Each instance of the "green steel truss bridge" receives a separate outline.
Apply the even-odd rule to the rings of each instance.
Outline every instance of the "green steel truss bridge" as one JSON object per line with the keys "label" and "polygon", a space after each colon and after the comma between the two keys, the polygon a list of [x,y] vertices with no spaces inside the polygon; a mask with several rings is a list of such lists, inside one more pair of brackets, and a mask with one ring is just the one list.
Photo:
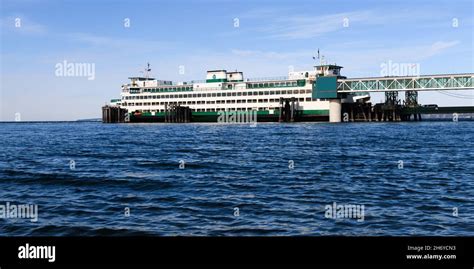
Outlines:
{"label": "green steel truss bridge", "polygon": [[[352,120],[362,115],[365,121],[370,121],[374,116],[377,122],[378,120],[383,121],[387,120],[392,121],[409,120],[413,114],[415,120],[421,119],[421,115],[423,108],[431,108],[436,111],[427,111],[425,112],[436,113],[441,112],[436,105],[430,105],[420,106],[418,102],[418,93],[421,91],[435,91],[458,98],[467,99],[473,99],[471,95],[464,95],[444,92],[454,90],[474,90],[474,73],[467,73],[465,74],[447,74],[415,76],[395,76],[360,78],[348,78],[336,76],[318,76],[313,84],[312,98],[329,99],[329,122],[341,122],[341,112],[344,108],[345,112],[350,116]],[[380,92],[385,93],[385,103],[376,104],[373,108],[371,103],[360,103],[345,104],[345,108],[342,105],[342,99],[346,98],[348,94],[362,96],[364,99],[369,93]],[[398,96],[400,92],[405,92],[405,96],[404,100],[400,100]],[[328,66],[337,71],[342,67],[338,66]],[[468,107],[466,111],[472,111],[472,107]],[[456,114],[459,108],[455,108],[455,110]]]}
{"label": "green steel truss bridge", "polygon": [[382,77],[337,79],[337,93],[359,93],[382,92],[418,91],[433,91],[456,90],[474,90],[474,74],[470,73],[471,74],[456,74],[434,75],[412,76]]}

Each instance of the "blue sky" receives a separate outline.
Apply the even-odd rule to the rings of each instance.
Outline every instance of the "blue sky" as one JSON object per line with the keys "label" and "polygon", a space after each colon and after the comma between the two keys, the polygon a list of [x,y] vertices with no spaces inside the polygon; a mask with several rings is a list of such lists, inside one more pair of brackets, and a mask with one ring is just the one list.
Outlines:
{"label": "blue sky", "polygon": [[[419,64],[421,74],[460,73],[474,73],[473,47],[474,39],[473,2],[469,0],[453,1],[266,1],[209,0],[141,1],[69,1],[1,0],[0,28],[1,32],[1,58],[0,121],[13,120],[16,113],[21,113],[22,120],[69,120],[100,117],[100,106],[111,99],[119,97],[121,84],[126,82],[128,76],[138,75],[148,61],[152,64],[152,76],[163,79],[181,81],[204,79],[206,70],[215,69],[241,70],[246,77],[286,76],[290,65],[297,70],[309,70],[314,64],[313,58],[318,48],[328,61],[344,66],[343,74],[349,77],[380,76],[382,62]],[[95,80],[89,80],[85,77],[59,77],[55,75],[56,64],[64,61],[95,64]],[[420,94],[420,102],[444,105],[474,105],[473,99],[459,99],[433,92]],[[381,102],[381,95],[374,95],[372,101]],[[17,17],[21,22],[21,27],[14,27]],[[124,27],[126,17],[130,20],[130,27]],[[184,66],[185,74],[179,74],[180,66]],[[348,19],[348,27],[344,27],[344,18]],[[453,19],[459,23],[453,28]],[[239,27],[234,26],[237,18]]]}

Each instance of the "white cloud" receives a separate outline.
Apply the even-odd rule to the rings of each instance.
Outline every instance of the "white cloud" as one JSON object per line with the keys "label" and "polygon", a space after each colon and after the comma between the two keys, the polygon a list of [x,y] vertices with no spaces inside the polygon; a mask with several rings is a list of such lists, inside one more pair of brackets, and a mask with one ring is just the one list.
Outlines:
{"label": "white cloud", "polygon": [[[431,28],[439,27],[445,18],[447,23],[441,25],[450,25],[451,18],[448,14],[436,9],[424,10],[424,12],[414,9],[383,10],[375,8],[368,10],[361,10],[350,12],[342,12],[331,14],[322,14],[321,11],[315,11],[310,14],[302,14],[301,10],[293,9],[285,9],[271,8],[269,9],[257,9],[248,11],[237,17],[242,18],[242,22],[248,20],[257,22],[254,27],[250,27],[251,23],[247,22],[248,27],[241,30],[241,32],[258,32],[261,37],[279,40],[288,40],[307,39],[319,37],[331,33],[341,31],[354,27],[361,26],[365,27],[366,31],[370,31],[372,26],[376,26],[385,28],[388,26],[396,26],[402,24],[409,28],[416,27],[417,29],[428,26]],[[348,25],[343,25],[346,18]]]}
{"label": "white cloud", "polygon": [[171,47],[172,42],[168,41],[162,41],[142,39],[138,42],[134,39],[120,38],[116,38],[105,36],[88,33],[71,33],[69,34],[63,34],[64,37],[70,39],[74,41],[85,43],[89,45],[108,49],[112,48],[115,49],[120,48],[130,50],[149,51],[153,51],[160,50],[166,48]]}
{"label": "white cloud", "polygon": [[[376,47],[369,45],[354,47],[352,41],[346,44],[340,43],[336,46],[320,52],[325,55],[328,62],[341,64],[346,67],[346,70],[356,76],[378,76],[380,72],[380,66],[383,62],[390,61],[402,63],[421,63],[443,53],[461,44],[460,40],[452,40],[450,41],[436,41],[432,43],[416,44],[409,44],[404,46],[382,47]],[[312,57],[316,52],[311,50],[283,51],[268,51],[256,50],[232,49],[231,54],[241,62],[252,62],[251,70],[267,70],[277,63],[281,69],[289,65],[295,65],[296,69],[298,65],[309,70],[314,63]],[[237,61],[233,60],[234,64]]]}
{"label": "white cloud", "polygon": [[449,41],[449,42],[442,41],[438,41],[432,44],[430,49],[427,52],[426,56],[432,56],[442,52],[443,51],[450,48],[455,46],[459,44],[461,42],[457,40],[453,41]]}
{"label": "white cloud", "polygon": [[231,52],[234,55],[242,57],[250,57],[254,59],[258,58],[259,59],[283,60],[305,57],[308,59],[311,59],[315,52],[308,50],[301,50],[289,52],[264,51],[258,50],[248,50],[232,49]]}
{"label": "white cloud", "polygon": [[356,12],[340,13],[321,16],[305,16],[301,15],[297,16],[279,17],[270,25],[267,27],[261,29],[267,33],[269,38],[284,39],[306,39],[320,36],[327,33],[343,30],[344,28],[344,19],[347,19],[350,24],[368,20],[374,16],[371,11],[360,11]]}

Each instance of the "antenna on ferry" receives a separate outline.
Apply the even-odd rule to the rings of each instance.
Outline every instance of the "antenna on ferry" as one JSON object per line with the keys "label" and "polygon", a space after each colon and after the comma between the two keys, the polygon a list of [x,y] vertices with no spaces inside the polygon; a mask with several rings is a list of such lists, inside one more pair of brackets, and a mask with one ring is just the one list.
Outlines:
{"label": "antenna on ferry", "polygon": [[149,62],[147,62],[147,67],[145,69],[145,76],[147,80],[149,77],[149,73],[151,70]]}
{"label": "antenna on ferry", "polygon": [[320,59],[320,54],[319,49],[318,47],[317,53],[317,57],[313,56],[313,60]]}
{"label": "antenna on ferry", "polygon": [[[320,55],[320,54],[319,47],[317,53],[318,53],[318,57],[317,57],[319,60],[319,65],[321,66],[326,64],[325,56],[324,55]],[[323,71],[323,67],[321,67],[322,69]]]}
{"label": "antenna on ferry", "polygon": [[149,72],[151,71],[150,65],[148,62],[147,65],[144,70],[145,71],[140,71],[140,73],[143,73],[145,78],[148,80],[149,76]]}

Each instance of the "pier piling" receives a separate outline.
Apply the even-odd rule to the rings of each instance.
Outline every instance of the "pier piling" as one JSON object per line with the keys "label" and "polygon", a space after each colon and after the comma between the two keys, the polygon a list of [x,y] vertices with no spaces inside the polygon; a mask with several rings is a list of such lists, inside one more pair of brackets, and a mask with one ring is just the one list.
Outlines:
{"label": "pier piling", "polygon": [[296,98],[292,97],[293,98],[280,98],[279,118],[279,122],[293,122],[298,121],[299,117],[300,117],[301,111],[298,110],[299,106],[299,104]]}
{"label": "pier piling", "polygon": [[190,108],[181,106],[178,104],[165,104],[165,122],[170,123],[187,123],[191,121],[192,117],[192,112]]}
{"label": "pier piling", "polygon": [[125,118],[128,111],[117,106],[111,106],[107,105],[103,107],[102,108],[102,122],[105,123],[121,123],[125,122]]}

